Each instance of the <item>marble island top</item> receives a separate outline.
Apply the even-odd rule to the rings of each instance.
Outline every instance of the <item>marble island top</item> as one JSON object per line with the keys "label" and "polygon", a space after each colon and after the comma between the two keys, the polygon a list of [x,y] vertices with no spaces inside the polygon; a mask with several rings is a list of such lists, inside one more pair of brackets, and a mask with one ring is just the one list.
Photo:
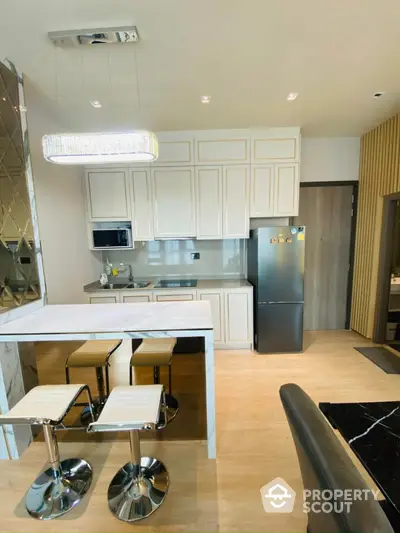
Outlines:
{"label": "marble island top", "polygon": [[124,338],[123,332],[127,336],[134,336],[134,332],[206,330],[213,330],[210,304],[206,301],[190,301],[186,302],[171,302],[115,304],[111,306],[108,304],[48,305],[32,313],[6,323],[0,326],[0,341],[39,340],[49,335],[58,335],[69,336],[72,340],[78,334],[105,334],[109,339],[111,334],[116,333],[116,338]]}
{"label": "marble island top", "polygon": [[[139,291],[137,292],[144,291],[155,290],[159,291],[168,290],[178,290],[183,291],[187,290],[220,289],[228,289],[249,288],[253,286],[245,279],[236,279],[226,278],[224,279],[197,279],[197,285],[194,287],[155,287],[155,286],[159,280],[147,280],[151,282],[148,286],[141,288],[123,288],[103,289],[98,280],[84,286],[84,291],[89,293],[98,291],[102,293],[112,291]],[[118,278],[115,278],[114,283],[119,283]],[[191,279],[193,278],[182,278],[181,279]],[[127,279],[126,282],[128,284]]]}
{"label": "marble island top", "polygon": [[320,408],[335,429],[339,431],[371,476],[383,494],[400,514],[400,491],[399,487],[400,475],[400,402],[339,403],[320,403]]}

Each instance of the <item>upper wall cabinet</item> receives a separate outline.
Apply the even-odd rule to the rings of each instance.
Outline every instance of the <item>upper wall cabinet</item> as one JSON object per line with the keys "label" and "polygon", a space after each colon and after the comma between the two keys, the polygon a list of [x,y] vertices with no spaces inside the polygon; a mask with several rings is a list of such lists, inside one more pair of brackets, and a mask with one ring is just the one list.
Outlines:
{"label": "upper wall cabinet", "polygon": [[250,139],[249,130],[212,130],[210,131],[199,131],[195,132],[195,165],[239,164],[250,163]]}
{"label": "upper wall cabinet", "polygon": [[300,157],[300,128],[269,128],[265,130],[258,130],[256,129],[251,131],[251,159],[252,163],[263,164],[274,162],[292,162],[299,161]]}
{"label": "upper wall cabinet", "polygon": [[99,170],[88,170],[85,172],[87,204],[88,210],[88,219],[94,221],[122,221],[131,220],[130,197],[128,179],[128,173],[126,169],[119,169]]}
{"label": "upper wall cabinet", "polygon": [[299,199],[299,180],[298,163],[279,163],[267,165],[253,165],[251,171],[250,200],[250,217],[285,217],[298,215]]}
{"label": "upper wall cabinet", "polygon": [[223,234],[224,238],[249,238],[249,219],[248,198],[249,166],[230,166],[223,168]]}
{"label": "upper wall cabinet", "polygon": [[253,165],[251,169],[250,206],[250,217],[274,217],[274,171],[275,167],[272,163],[271,165]]}
{"label": "upper wall cabinet", "polygon": [[299,179],[298,164],[277,164],[275,167],[274,202],[274,216],[278,217],[297,216],[299,212]]}
{"label": "upper wall cabinet", "polygon": [[153,217],[153,204],[151,186],[150,168],[138,168],[136,169],[131,169],[132,191],[132,201],[133,211],[132,218],[133,236],[134,240],[141,241],[154,240]]}
{"label": "upper wall cabinet", "polygon": [[159,156],[156,162],[152,163],[152,166],[161,166],[194,165],[194,144],[193,135],[189,132],[165,132],[163,133],[157,133],[157,136],[159,144]]}
{"label": "upper wall cabinet", "polygon": [[196,205],[197,239],[223,239],[223,196],[222,167],[196,167]]}
{"label": "upper wall cabinet", "polygon": [[196,231],[195,202],[194,195],[194,167],[160,167],[151,169],[152,178],[153,200],[154,228],[154,237],[168,239],[183,237],[196,237]]}

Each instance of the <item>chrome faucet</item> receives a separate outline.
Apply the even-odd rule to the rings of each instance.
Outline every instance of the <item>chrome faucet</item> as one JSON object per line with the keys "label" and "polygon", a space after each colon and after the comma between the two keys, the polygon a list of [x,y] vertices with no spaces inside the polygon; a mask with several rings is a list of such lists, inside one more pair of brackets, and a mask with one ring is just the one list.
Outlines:
{"label": "chrome faucet", "polygon": [[120,266],[124,267],[124,270],[128,268],[129,270],[129,274],[128,279],[130,283],[132,283],[134,282],[133,271],[132,273],[132,268],[131,264],[125,265],[122,263],[120,263]]}

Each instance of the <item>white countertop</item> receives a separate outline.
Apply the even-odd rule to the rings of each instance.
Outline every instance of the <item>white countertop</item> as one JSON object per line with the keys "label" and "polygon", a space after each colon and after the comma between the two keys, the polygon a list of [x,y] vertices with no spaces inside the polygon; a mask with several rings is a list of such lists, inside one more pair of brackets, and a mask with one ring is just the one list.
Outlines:
{"label": "white countertop", "polygon": [[[246,279],[231,279],[198,279],[196,287],[155,287],[157,280],[150,283],[147,287],[141,288],[104,289],[100,287],[100,283],[97,281],[84,286],[84,291],[90,293],[96,292],[107,293],[111,291],[137,292],[144,291],[150,291],[155,290],[159,291],[168,290],[177,290],[182,291],[189,290],[220,289],[224,289],[251,288],[252,286]],[[115,283],[119,283],[117,279]]]}
{"label": "white countertop", "polygon": [[35,335],[58,334],[143,332],[160,331],[193,330],[202,330],[213,329],[210,305],[208,301],[190,301],[186,302],[170,302],[119,304],[48,305],[21,318],[13,320],[0,326],[0,343],[3,335]]}

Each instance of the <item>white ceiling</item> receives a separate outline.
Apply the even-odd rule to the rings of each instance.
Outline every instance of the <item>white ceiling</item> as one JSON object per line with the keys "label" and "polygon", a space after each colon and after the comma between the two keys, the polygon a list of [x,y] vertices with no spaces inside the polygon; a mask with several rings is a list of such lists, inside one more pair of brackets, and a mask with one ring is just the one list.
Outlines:
{"label": "white ceiling", "polygon": [[[256,126],[301,126],[306,136],[348,136],[361,134],[400,109],[400,1],[394,0],[176,0],[1,0],[0,41],[0,57],[8,57],[52,99],[61,113],[66,128],[73,130],[111,130],[140,127],[158,130],[233,128]],[[141,40],[138,44],[60,49],[51,44],[46,36],[49,31],[128,25],[137,25]],[[286,102],[286,95],[294,91],[301,93],[295,102]],[[212,95],[211,105],[200,104],[200,95]],[[104,106],[97,111],[88,103],[96,98]],[[387,91],[379,101],[371,98],[375,91]]]}

